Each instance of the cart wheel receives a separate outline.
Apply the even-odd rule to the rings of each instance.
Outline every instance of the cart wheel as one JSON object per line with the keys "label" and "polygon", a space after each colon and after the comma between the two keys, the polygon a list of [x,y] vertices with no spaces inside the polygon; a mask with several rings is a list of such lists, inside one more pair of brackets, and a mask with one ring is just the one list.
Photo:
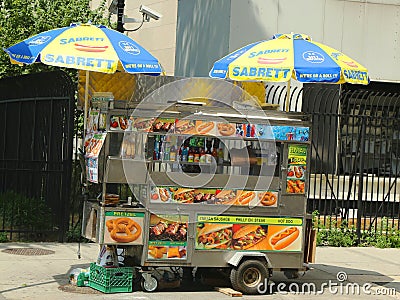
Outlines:
{"label": "cart wheel", "polygon": [[146,279],[142,278],[141,283],[142,290],[146,292],[153,292],[157,290],[158,286],[158,280],[152,275],[148,275]]}
{"label": "cart wheel", "polygon": [[258,260],[245,260],[236,268],[232,268],[230,275],[230,280],[232,285],[234,289],[242,292],[246,294],[259,294],[260,292],[258,288],[262,290],[268,282],[268,270],[266,264]]}

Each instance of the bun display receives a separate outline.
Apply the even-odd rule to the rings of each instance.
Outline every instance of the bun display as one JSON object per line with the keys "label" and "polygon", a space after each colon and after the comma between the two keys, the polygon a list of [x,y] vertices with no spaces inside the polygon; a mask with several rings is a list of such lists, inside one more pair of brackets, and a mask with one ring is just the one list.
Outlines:
{"label": "bun display", "polygon": [[197,134],[204,135],[208,134],[215,126],[214,122],[203,122],[198,125],[196,125],[196,128]]}
{"label": "bun display", "polygon": [[300,232],[298,228],[296,227],[289,227],[272,235],[270,239],[270,243],[274,250],[280,250],[285,248],[292,244],[298,237]]}
{"label": "bun display", "polygon": [[227,249],[230,245],[232,237],[232,224],[206,224],[198,233],[198,244],[202,245],[207,249]]}
{"label": "bun display", "polygon": [[137,131],[143,131],[147,132],[151,130],[152,125],[154,121],[154,118],[135,118],[133,122],[132,127],[133,128]]}
{"label": "bun display", "polygon": [[256,194],[254,191],[241,191],[243,192],[238,192],[238,195],[236,199],[237,205],[247,205],[251,202],[250,201],[254,199]]}
{"label": "bun display", "polygon": [[267,232],[264,228],[259,225],[246,225],[242,227],[242,228],[235,232],[233,236],[232,247],[235,250],[244,250],[250,248],[254,246],[265,239],[267,236]]}
{"label": "bun display", "polygon": [[195,190],[194,189],[186,188],[178,188],[173,194],[173,200],[179,203],[193,203],[194,201],[194,194]]}
{"label": "bun display", "polygon": [[178,120],[175,125],[175,131],[176,133],[187,134],[191,134],[195,133],[195,122],[192,120]]}
{"label": "bun display", "polygon": [[222,190],[215,196],[220,202],[220,204],[230,205],[234,205],[236,202],[236,195],[235,191],[229,190]]}

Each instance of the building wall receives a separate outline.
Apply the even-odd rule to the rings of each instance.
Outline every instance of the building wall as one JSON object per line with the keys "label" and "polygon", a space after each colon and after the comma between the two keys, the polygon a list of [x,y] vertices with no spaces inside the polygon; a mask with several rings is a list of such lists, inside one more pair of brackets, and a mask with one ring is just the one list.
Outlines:
{"label": "building wall", "polygon": [[230,4],[231,0],[180,0],[178,3],[178,14],[175,73],[176,76],[200,76],[207,77],[214,61],[218,60],[222,56],[228,53],[230,29]]}
{"label": "building wall", "polygon": [[[175,66],[176,29],[178,0],[125,0],[125,13],[128,17],[141,19],[143,17],[139,11],[140,5],[144,5],[162,14],[162,17],[158,20],[151,19],[149,23],[144,23],[142,27],[138,30],[133,32],[127,32],[129,36],[135,40],[159,60],[168,75],[173,75]],[[136,29],[140,24],[128,23],[124,25],[125,29]]]}
{"label": "building wall", "polygon": [[[300,32],[310,35],[313,40],[323,43],[343,52],[368,68],[371,80],[377,81],[400,82],[399,72],[400,66],[400,0],[248,0],[125,0],[125,14],[132,18],[141,18],[138,8],[143,4],[163,14],[161,20],[145,23],[138,31],[127,33],[159,59],[169,75],[186,76],[208,76],[208,72],[216,60],[237,49],[251,42],[263,39],[268,39],[274,34],[280,32]],[[127,30],[139,24],[125,24]],[[96,7],[100,0],[93,0],[92,6]]]}
{"label": "building wall", "polygon": [[[137,31],[126,31],[125,34],[126,34],[137,42],[152,54],[159,59],[167,75],[173,75],[175,66],[176,29],[177,19],[177,14],[178,0],[125,0],[124,15],[127,17],[142,20],[142,15],[139,11],[140,5],[144,5],[156,11],[163,16],[158,20],[151,19],[150,22],[145,22]],[[124,26],[125,29],[130,30],[138,28],[141,23],[131,23],[128,21]],[[102,0],[92,0],[91,7],[93,9],[97,8]],[[110,21],[116,23],[117,19],[117,15],[113,14]],[[107,0],[108,8],[113,0]]]}
{"label": "building wall", "polygon": [[326,44],[346,54],[368,68],[371,80],[386,81],[400,81],[400,74],[398,70],[400,66],[400,0],[304,0],[232,0],[231,21],[231,30],[229,44],[229,52],[237,49],[253,41],[268,39],[274,34],[280,32],[298,32],[310,35],[313,40]]}

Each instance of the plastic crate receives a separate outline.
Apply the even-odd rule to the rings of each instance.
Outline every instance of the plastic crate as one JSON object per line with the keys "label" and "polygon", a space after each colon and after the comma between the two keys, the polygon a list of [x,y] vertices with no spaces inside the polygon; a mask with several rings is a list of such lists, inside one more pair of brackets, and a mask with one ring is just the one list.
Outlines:
{"label": "plastic crate", "polygon": [[99,266],[95,263],[91,263],[90,267],[89,286],[104,293],[132,292],[133,278],[133,268],[129,267],[123,267],[107,268]]}

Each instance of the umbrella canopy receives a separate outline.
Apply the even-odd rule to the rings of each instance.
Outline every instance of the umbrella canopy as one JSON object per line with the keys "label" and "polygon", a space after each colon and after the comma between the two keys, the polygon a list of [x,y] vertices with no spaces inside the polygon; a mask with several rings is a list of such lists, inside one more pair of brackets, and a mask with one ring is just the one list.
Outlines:
{"label": "umbrella canopy", "polygon": [[317,42],[312,41],[309,36],[302,34],[291,34],[277,34],[270,40],[255,42],[235,51],[214,63],[209,75],[214,78],[228,78],[232,80],[243,81],[253,80],[258,81],[281,82],[289,82],[291,78],[303,83],[336,83],[369,84],[368,72],[366,68],[341,52],[330,47]]}
{"label": "umbrella canopy", "polygon": [[162,72],[162,68],[158,60],[136,42],[127,36],[119,32],[101,25],[97,26],[89,24],[81,24],[83,25],[72,24],[71,26],[50,30],[33,36],[4,50],[8,53],[13,63],[30,64],[37,62],[41,62],[45,64],[54,66],[106,73],[112,73],[116,72],[119,62],[127,73],[142,73],[158,75]]}
{"label": "umbrella canopy", "polygon": [[[127,73],[142,73],[152,75],[160,75],[163,71],[160,62],[146,50],[133,40],[127,36],[119,32],[101,25],[83,24],[71,24],[71,26],[50,30],[33,36],[4,50],[9,54],[12,63],[23,64],[31,64],[37,62],[41,62],[48,65],[82,70],[86,70],[85,102],[84,113],[87,117],[88,107],[88,99],[89,71],[93,71],[105,73],[115,73],[120,64]],[[85,130],[87,121],[85,116],[84,121],[84,128]]]}

